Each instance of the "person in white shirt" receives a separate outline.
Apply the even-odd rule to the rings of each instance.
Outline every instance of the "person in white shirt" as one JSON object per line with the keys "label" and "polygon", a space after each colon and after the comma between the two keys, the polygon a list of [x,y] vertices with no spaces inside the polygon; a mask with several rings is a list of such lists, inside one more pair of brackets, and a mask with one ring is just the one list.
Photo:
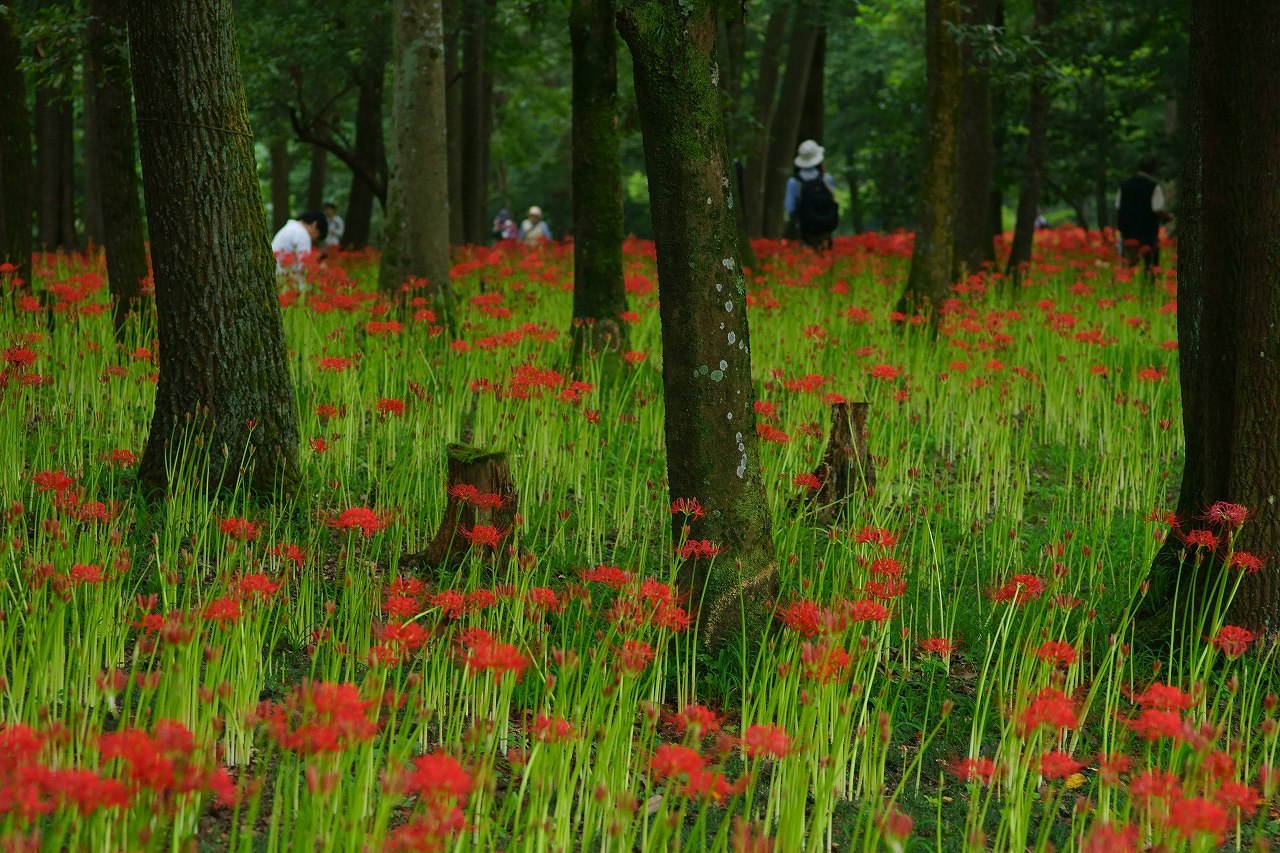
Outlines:
{"label": "person in white shirt", "polygon": [[321,213],[309,211],[302,214],[296,219],[289,220],[277,233],[272,242],[272,250],[277,259],[277,273],[295,272],[301,269],[303,259],[312,251],[313,244],[324,239],[328,229],[327,221]]}
{"label": "person in white shirt", "polygon": [[333,202],[327,202],[324,206],[324,214],[327,221],[328,229],[324,242],[325,247],[336,247],[340,245],[345,231],[345,220],[338,214],[336,206]]}

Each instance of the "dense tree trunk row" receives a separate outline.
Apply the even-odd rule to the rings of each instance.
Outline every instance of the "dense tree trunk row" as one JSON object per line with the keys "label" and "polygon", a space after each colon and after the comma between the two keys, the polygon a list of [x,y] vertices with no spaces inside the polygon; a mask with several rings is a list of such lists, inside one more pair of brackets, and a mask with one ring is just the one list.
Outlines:
{"label": "dense tree trunk row", "polygon": [[22,49],[18,23],[14,7],[10,4],[0,8],[0,116],[4,117],[0,122],[0,262],[15,266],[13,276],[31,286],[32,228],[34,213],[31,133],[25,83],[21,67]]}

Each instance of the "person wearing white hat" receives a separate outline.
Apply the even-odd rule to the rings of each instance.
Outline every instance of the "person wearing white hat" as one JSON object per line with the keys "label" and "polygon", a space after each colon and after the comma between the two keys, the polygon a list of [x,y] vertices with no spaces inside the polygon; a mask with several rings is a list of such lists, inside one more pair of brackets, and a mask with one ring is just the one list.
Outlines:
{"label": "person wearing white hat", "polygon": [[795,174],[789,178],[786,186],[785,207],[791,231],[797,234],[805,245],[821,250],[831,246],[833,232],[838,224],[838,207],[834,198],[834,179],[823,167],[825,149],[814,140],[808,139],[800,144],[794,162],[796,169]]}
{"label": "person wearing white hat", "polygon": [[549,227],[542,219],[542,211],[539,206],[535,205],[529,208],[526,219],[522,221],[520,228],[521,242],[530,245],[536,245],[550,241],[552,237]]}

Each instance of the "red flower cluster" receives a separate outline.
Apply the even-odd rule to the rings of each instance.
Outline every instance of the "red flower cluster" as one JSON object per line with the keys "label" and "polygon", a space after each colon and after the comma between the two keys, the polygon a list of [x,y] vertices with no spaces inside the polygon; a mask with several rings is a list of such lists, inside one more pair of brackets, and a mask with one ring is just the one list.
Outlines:
{"label": "red flower cluster", "polygon": [[674,744],[661,744],[655,750],[650,760],[650,773],[656,780],[669,780],[675,783],[677,794],[686,798],[721,803],[745,790],[748,778],[745,774],[731,784],[723,772],[708,768],[704,757],[691,747]]}
{"label": "red flower cluster", "polygon": [[387,526],[387,519],[368,507],[351,507],[334,517],[330,518],[326,522],[330,527],[341,530],[350,531],[358,529],[366,538],[370,537]]}
{"label": "red flower cluster", "polygon": [[259,706],[257,717],[265,727],[269,737],[283,748],[309,755],[339,752],[358,744],[371,741],[381,729],[376,713],[378,699],[362,699],[356,684],[313,681],[305,681],[281,703],[264,703]]}

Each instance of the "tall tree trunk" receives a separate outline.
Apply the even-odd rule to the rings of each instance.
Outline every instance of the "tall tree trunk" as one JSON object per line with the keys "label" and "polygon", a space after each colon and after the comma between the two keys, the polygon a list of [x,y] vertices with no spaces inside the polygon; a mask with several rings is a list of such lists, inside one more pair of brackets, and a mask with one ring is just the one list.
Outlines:
{"label": "tall tree trunk", "polygon": [[786,66],[770,129],[769,150],[763,184],[763,235],[772,239],[782,238],[786,223],[784,204],[786,181],[794,170],[793,162],[800,139],[799,132],[806,99],[806,92],[823,12],[822,0],[799,0],[793,8],[793,17]]}
{"label": "tall tree trunk", "polygon": [[[37,88],[36,101],[37,164],[39,188],[39,238],[41,247],[48,252],[60,249],[69,251],[75,249],[74,198],[74,186],[65,185],[67,181],[74,178],[74,163],[70,161],[73,151],[74,117],[69,97],[65,92],[45,86]],[[72,217],[67,221],[68,207],[71,207]]]}
{"label": "tall tree trunk", "polygon": [[[709,540],[722,550],[716,559],[685,557],[678,578],[698,610],[703,639],[714,649],[744,626],[748,636],[760,636],[777,579],[770,515],[757,454],[754,403],[744,278],[734,255],[737,239],[728,189],[732,181],[713,70],[714,18],[709,8],[677,0],[638,0],[621,8],[617,24],[631,51],[655,232],[662,325],[665,437],[670,497],[698,499],[705,514],[687,517],[690,541]],[[682,517],[673,521],[673,542],[683,541]]]}
{"label": "tall tree trunk", "polygon": [[[978,54],[974,40],[970,37],[961,46],[962,71],[960,85],[957,137],[957,190],[953,278],[958,278],[963,268],[973,273],[986,265],[994,265],[995,257],[989,215],[995,151],[992,130],[992,104],[989,66]],[[964,16],[965,25],[973,27],[991,26],[994,20],[994,0],[969,0]]]}
{"label": "tall tree trunk", "polygon": [[444,0],[443,8],[446,21],[445,49],[447,155],[448,159],[449,241],[451,246],[465,244],[465,222],[463,193],[464,145],[462,98],[464,88],[459,65],[459,44],[461,39],[462,15],[459,4],[469,0]]}
{"label": "tall tree trunk", "polygon": [[98,106],[96,94],[99,84],[100,75],[91,54],[92,48],[89,31],[93,24],[91,19],[86,24],[85,48],[86,52],[82,67],[82,82],[83,92],[81,116],[82,120],[83,178],[82,212],[86,244],[100,248],[104,243],[104,231],[102,185],[98,167],[99,160],[96,110]]}
{"label": "tall tree trunk", "polygon": [[273,232],[279,230],[292,217],[290,193],[290,164],[288,139],[282,136],[272,139],[270,146],[270,168],[271,224]]}
{"label": "tall tree trunk", "polygon": [[729,157],[733,165],[731,188],[733,195],[733,206],[738,232],[739,258],[744,267],[755,268],[757,261],[752,246],[744,199],[744,157],[749,155],[745,143],[754,136],[744,129],[741,106],[742,80],[745,63],[746,35],[745,12],[729,14],[718,19],[716,53],[719,63],[722,104]]}
{"label": "tall tree trunk", "polygon": [[491,52],[487,46],[489,25],[494,9],[494,0],[463,0],[467,25],[462,44],[462,186],[463,238],[466,243],[481,244],[488,240],[490,225],[488,209],[488,181],[491,117],[493,106],[493,78],[489,65]]}
{"label": "tall tree trunk", "polygon": [[[254,158],[254,142],[244,95],[230,0],[132,0],[129,5],[130,53],[139,124],[139,144],[153,253],[160,348],[160,372],[153,419],[140,468],[141,481],[162,489],[168,485],[168,466],[178,452],[188,448],[198,465],[207,454],[210,484],[235,482],[243,463],[252,484],[264,490],[297,483],[297,414],[287,362],[275,272]],[[199,437],[181,434],[193,428]]]}
{"label": "tall tree trunk", "polygon": [[850,192],[850,200],[849,219],[851,228],[854,234],[861,234],[865,229],[863,210],[859,194],[859,187],[855,159],[851,151],[848,155],[846,162],[847,176]]}
{"label": "tall tree trunk", "polygon": [[797,136],[797,143],[805,139],[813,139],[821,143],[824,139],[825,117],[825,63],[827,32],[826,26],[821,26],[817,32],[805,89],[805,96]]}
{"label": "tall tree trunk", "polygon": [[787,14],[780,9],[770,13],[760,53],[760,64],[755,96],[753,119],[754,143],[745,162],[743,180],[744,214],[748,234],[752,236],[764,236],[764,196],[765,172],[769,149],[769,136],[772,123],[781,52],[786,33]]}
{"label": "tall tree trunk", "polygon": [[393,11],[393,117],[386,229],[378,289],[389,294],[398,294],[410,278],[424,280],[440,318],[452,329],[452,296],[449,273],[447,158],[443,15],[440,0],[395,0]]}
{"label": "tall tree trunk", "polygon": [[[1021,268],[1031,262],[1036,218],[1039,214],[1040,192],[1046,158],[1050,103],[1047,78],[1043,71],[1044,55],[1038,51],[1033,60],[1028,122],[1028,137],[1024,157],[1014,235],[1006,270],[1016,283],[1020,280]],[[1053,20],[1056,0],[1034,0],[1035,19],[1033,36],[1043,39],[1045,31]]]}
{"label": "tall tree trunk", "polygon": [[[358,162],[365,165],[364,171],[376,171],[386,176],[386,155],[382,131],[385,53],[372,53],[366,59],[365,67],[360,71],[355,128],[354,154]],[[361,249],[369,244],[373,206],[378,195],[377,188],[359,173],[353,171],[342,248]]]}
{"label": "tall tree trunk", "polygon": [[306,200],[306,207],[310,210],[321,210],[327,201],[325,194],[327,175],[327,153],[324,148],[313,144],[310,148],[310,156]]}
{"label": "tall tree trunk", "polygon": [[925,161],[921,192],[921,206],[907,286],[897,309],[907,313],[938,306],[947,297],[952,280],[956,209],[957,116],[962,74],[960,51],[951,29],[961,23],[962,0],[925,0],[927,74]]}
{"label": "tall tree trunk", "polygon": [[622,261],[622,243],[624,238],[619,123],[617,107],[617,72],[614,0],[573,0],[570,7],[569,26],[573,56],[572,213],[575,227],[574,256],[573,345],[575,362],[588,352],[616,352],[627,347],[626,327],[620,316],[627,310]]}
{"label": "tall tree trunk", "polygon": [[0,264],[14,265],[13,279],[20,280],[29,289],[31,285],[34,207],[31,130],[25,82],[21,66],[23,53],[16,13],[12,3],[0,8],[0,114],[5,118],[0,123]]}
{"label": "tall tree trunk", "polygon": [[95,106],[91,116],[95,145],[90,149],[102,187],[103,243],[106,253],[108,283],[113,303],[113,319],[117,340],[122,340],[128,316],[132,312],[141,314],[141,291],[148,269],[137,173],[131,83],[127,45],[127,12],[124,5],[114,0],[90,0],[87,35],[90,55],[97,83],[92,95]]}
{"label": "tall tree trunk", "polygon": [[[1007,134],[1007,98],[1004,84],[997,79],[991,81],[991,89],[993,160],[992,179],[988,212],[992,242],[1002,240],[1004,230],[1003,217],[1005,177],[1001,166]],[[1004,0],[994,0],[993,24],[996,29],[997,47],[1004,37],[1005,17]]]}
{"label": "tall tree trunk", "polygon": [[[1215,529],[1225,540],[1228,526],[1205,519],[1207,509],[1220,500],[1245,506],[1252,515],[1233,543],[1236,550],[1262,558],[1263,569],[1245,576],[1230,611],[1231,622],[1273,633],[1280,624],[1280,510],[1276,485],[1280,480],[1280,432],[1275,428],[1274,413],[1280,404],[1280,363],[1276,351],[1280,314],[1280,184],[1273,178],[1280,173],[1280,68],[1273,59],[1280,53],[1280,21],[1270,0],[1240,0],[1227,16],[1209,0],[1192,2],[1187,144],[1180,198],[1177,304],[1185,457],[1178,508],[1179,527],[1174,526],[1157,560],[1157,573],[1178,562],[1178,552],[1186,546],[1178,534],[1199,526]],[[1184,589],[1218,581],[1223,552],[1197,564],[1198,584],[1183,582]]]}

